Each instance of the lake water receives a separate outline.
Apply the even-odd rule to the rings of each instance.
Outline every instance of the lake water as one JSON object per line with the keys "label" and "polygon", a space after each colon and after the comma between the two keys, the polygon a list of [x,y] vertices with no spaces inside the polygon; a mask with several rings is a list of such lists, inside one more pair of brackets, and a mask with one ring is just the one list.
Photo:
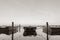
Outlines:
{"label": "lake water", "polygon": [[[46,33],[44,33],[42,28],[37,28],[36,33],[37,31],[37,36],[33,37],[35,36],[28,36],[24,37],[23,35],[24,29],[22,27],[19,33],[19,30],[18,32],[14,34],[14,40],[46,40]],[[11,35],[1,34],[0,35],[0,40],[11,40],[12,35],[11,37]],[[56,36],[49,35],[49,40],[60,40],[60,36],[58,35],[54,35]]]}

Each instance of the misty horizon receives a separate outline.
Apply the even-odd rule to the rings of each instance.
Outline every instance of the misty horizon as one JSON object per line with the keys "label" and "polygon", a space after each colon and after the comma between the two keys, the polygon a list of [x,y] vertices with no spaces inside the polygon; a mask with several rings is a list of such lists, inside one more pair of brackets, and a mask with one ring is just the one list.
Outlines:
{"label": "misty horizon", "polygon": [[36,25],[40,24],[44,24],[45,26],[45,22],[49,22],[49,24],[51,24],[60,25],[60,0],[0,0],[0,24],[11,24],[12,20],[13,21],[18,24],[38,24]]}

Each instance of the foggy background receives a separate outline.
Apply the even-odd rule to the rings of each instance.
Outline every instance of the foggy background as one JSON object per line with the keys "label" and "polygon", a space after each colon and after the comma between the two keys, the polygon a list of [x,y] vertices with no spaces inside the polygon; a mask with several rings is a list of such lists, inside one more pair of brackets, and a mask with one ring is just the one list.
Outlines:
{"label": "foggy background", "polygon": [[0,25],[3,24],[8,24],[12,22],[13,21],[17,24],[24,24],[22,25],[27,24],[33,24],[31,25],[35,24],[36,25],[45,24],[46,20],[47,22],[48,20],[49,24],[56,24],[57,25],[58,24],[59,26],[60,22],[60,0],[0,0]]}

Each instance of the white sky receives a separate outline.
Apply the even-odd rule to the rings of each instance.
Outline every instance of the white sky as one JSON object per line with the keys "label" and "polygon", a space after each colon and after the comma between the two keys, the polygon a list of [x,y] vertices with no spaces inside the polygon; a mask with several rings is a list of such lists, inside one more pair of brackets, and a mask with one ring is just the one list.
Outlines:
{"label": "white sky", "polygon": [[48,20],[49,24],[60,24],[60,0],[0,0],[0,24],[7,24],[12,22],[13,21],[17,24],[45,24],[46,20],[47,22]]}

